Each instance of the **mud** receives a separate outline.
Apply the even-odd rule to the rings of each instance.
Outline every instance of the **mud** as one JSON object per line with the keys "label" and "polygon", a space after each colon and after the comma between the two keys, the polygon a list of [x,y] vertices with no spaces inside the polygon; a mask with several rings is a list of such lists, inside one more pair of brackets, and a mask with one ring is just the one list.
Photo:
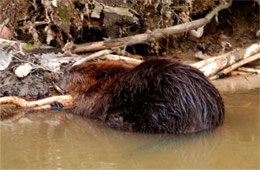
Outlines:
{"label": "mud", "polygon": [[31,99],[38,99],[46,97],[49,95],[49,92],[56,93],[52,90],[53,89],[48,87],[52,86],[51,82],[56,80],[52,77],[59,77],[53,73],[49,73],[45,71],[36,71],[28,76],[24,78],[20,78],[16,77],[12,70],[6,70],[1,72],[0,73],[0,96],[18,96],[23,97],[30,100]]}

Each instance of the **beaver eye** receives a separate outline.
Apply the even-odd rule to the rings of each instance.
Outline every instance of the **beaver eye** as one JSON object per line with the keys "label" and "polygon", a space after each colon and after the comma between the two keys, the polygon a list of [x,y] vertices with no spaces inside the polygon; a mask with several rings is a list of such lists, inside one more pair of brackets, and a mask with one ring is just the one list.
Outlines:
{"label": "beaver eye", "polygon": [[85,70],[80,70],[80,74],[82,75],[85,74]]}
{"label": "beaver eye", "polygon": [[104,71],[102,72],[97,75],[97,79],[101,79],[106,77],[108,74],[108,72],[106,71]]}

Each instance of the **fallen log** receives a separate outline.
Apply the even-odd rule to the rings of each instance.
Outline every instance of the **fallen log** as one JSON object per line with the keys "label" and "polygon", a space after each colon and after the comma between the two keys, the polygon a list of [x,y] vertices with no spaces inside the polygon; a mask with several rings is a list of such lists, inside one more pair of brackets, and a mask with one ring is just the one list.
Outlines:
{"label": "fallen log", "polygon": [[210,22],[207,18],[203,18],[201,19],[195,20],[191,22],[185,23],[178,25],[162,29],[157,29],[141,34],[120,38],[114,39],[110,39],[103,41],[88,43],[84,44],[74,45],[72,52],[77,53],[81,53],[85,52],[102,50],[117,47],[121,47],[138,44],[143,43],[149,40],[154,39],[152,40],[157,40],[167,35],[172,35],[189,31],[200,27]]}
{"label": "fallen log", "polygon": [[219,78],[221,76],[225,75],[241,66],[256,60],[259,59],[260,59],[260,53],[257,54],[250,57],[248,57],[228,67],[217,74],[211,77],[210,76],[210,80],[214,80]]}
{"label": "fallen log", "polygon": [[[230,66],[243,59],[247,58],[260,52],[260,42],[253,44],[248,47],[244,49],[240,49],[240,48],[234,50],[229,53],[216,58],[216,59],[209,59],[205,62],[208,64],[206,64],[202,67],[198,68],[208,77],[210,77],[214,75],[225,68]],[[197,68],[197,66],[201,66],[204,64],[200,63],[195,63],[191,65],[194,66]],[[207,63],[207,61],[215,61],[213,62]]]}
{"label": "fallen log", "polygon": [[193,67],[198,68],[196,69],[201,69],[203,67],[216,61],[222,58],[224,58],[228,56],[229,55],[230,55],[236,51],[240,50],[241,49],[236,49],[234,50],[229,52],[218,56],[208,58],[198,62],[191,64],[189,64]]}

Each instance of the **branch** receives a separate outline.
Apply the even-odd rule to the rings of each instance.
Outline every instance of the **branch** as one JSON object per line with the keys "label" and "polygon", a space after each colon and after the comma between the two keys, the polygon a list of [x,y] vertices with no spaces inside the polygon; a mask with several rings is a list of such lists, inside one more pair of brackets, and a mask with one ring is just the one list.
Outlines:
{"label": "branch", "polygon": [[[199,69],[208,77],[212,76],[221,70],[232,65],[237,62],[243,59],[247,58],[260,52],[260,42],[258,42],[244,49],[240,49],[240,48],[234,50],[228,53],[228,55],[225,54],[221,56],[216,58],[217,59],[213,61],[215,62],[212,62],[200,68]],[[201,66],[201,64],[195,63],[196,64],[192,64],[192,66]]]}
{"label": "branch", "polygon": [[223,75],[223,74],[225,75],[230,72],[245,64],[249,63],[258,59],[260,59],[260,53],[257,54],[250,57],[246,58],[245,59],[238,62],[225,69],[217,74],[217,75],[210,77],[210,80],[214,80],[219,78],[219,75]]}
{"label": "branch", "polygon": [[153,31],[148,32],[141,34],[126,37],[122,38],[112,39],[103,41],[88,43],[84,44],[74,45],[73,53],[77,53],[95,51],[111,48],[116,47],[120,47],[138,44],[143,43],[151,39],[157,40],[165,36],[166,35],[172,35],[189,31],[202,26],[208,23],[210,21],[206,18],[202,18],[202,19],[195,20],[191,22],[185,23],[178,25],[162,29],[156,29]]}
{"label": "branch", "polygon": [[[229,8],[232,4],[232,0],[229,0],[229,2],[225,4],[221,4],[212,10],[212,11],[207,14],[205,18],[206,18],[210,21],[215,15],[217,15],[218,12],[224,9]],[[201,27],[196,30],[191,30],[190,33],[193,37],[199,38],[202,37],[204,30],[205,25]]]}
{"label": "branch", "polygon": [[[0,105],[5,104],[13,104],[20,107],[25,108],[34,108],[38,109],[42,107],[40,106],[43,106],[43,108],[49,108],[50,106],[51,103],[55,102],[59,102],[66,106],[72,105],[73,101],[72,96],[68,95],[65,95],[61,96],[54,96],[47,98],[35,101],[28,101],[22,98],[14,96],[2,97],[0,99]],[[48,105],[50,105],[49,106],[45,106]]]}
{"label": "branch", "polygon": [[104,58],[108,60],[123,60],[127,62],[128,63],[136,65],[141,64],[139,63],[143,62],[143,60],[132,58],[124,56],[115,55],[113,54],[108,54],[110,55],[105,55]]}
{"label": "branch", "polygon": [[72,67],[77,65],[81,65],[80,64],[85,62],[88,61],[97,59],[103,56],[111,53],[113,51],[109,50],[101,50],[103,51],[99,51],[90,55],[79,60],[72,65]]}
{"label": "branch", "polygon": [[247,72],[260,74],[260,70],[259,69],[251,68],[241,67],[237,69],[240,71],[242,71]]}

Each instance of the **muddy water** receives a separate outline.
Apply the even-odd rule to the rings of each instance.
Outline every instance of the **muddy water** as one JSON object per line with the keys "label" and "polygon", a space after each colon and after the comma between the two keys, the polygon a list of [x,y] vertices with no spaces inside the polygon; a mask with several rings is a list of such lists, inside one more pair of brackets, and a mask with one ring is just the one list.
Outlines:
{"label": "muddy water", "polygon": [[111,168],[115,169],[122,168],[217,168],[260,168],[260,97],[260,89],[256,89],[251,91],[228,94],[224,94],[226,106],[226,119],[225,124],[216,130],[188,136],[160,135],[155,135],[137,134],[120,132],[105,128],[95,122],[65,113],[57,112],[50,112],[31,114],[15,123],[1,125],[1,169],[30,168],[72,169],[79,168]]}

